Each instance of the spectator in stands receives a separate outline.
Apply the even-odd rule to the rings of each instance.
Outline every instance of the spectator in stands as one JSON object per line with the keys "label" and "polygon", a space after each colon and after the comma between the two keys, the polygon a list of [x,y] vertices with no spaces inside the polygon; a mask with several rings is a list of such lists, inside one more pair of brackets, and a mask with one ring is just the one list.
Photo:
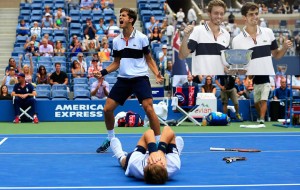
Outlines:
{"label": "spectator in stands", "polygon": [[101,43],[104,43],[105,42],[109,44],[109,42],[107,36],[103,36],[101,40]]}
{"label": "spectator in stands", "polygon": [[57,40],[59,41],[56,41],[54,49],[54,56],[64,56],[65,54],[65,49],[62,45],[61,41]]}
{"label": "spectator in stands", "polygon": [[53,48],[54,46],[54,42],[49,39],[49,34],[47,33],[45,33],[43,37],[43,38],[47,40],[48,44],[52,46]]}
{"label": "spectator in stands", "polygon": [[28,23],[24,22],[26,21],[22,19],[22,21],[21,19],[17,27],[17,35],[24,36],[28,36],[29,34],[29,27]]}
{"label": "spectator in stands", "polygon": [[80,0],[67,0],[69,8],[69,10],[75,10],[73,9],[78,10],[80,6]]}
{"label": "spectator in stands", "polygon": [[237,24],[234,23],[233,26],[231,34],[231,37],[234,37],[238,35],[241,31],[239,27],[238,28]]}
{"label": "spectator in stands", "polygon": [[66,17],[65,11],[64,11],[62,7],[58,7],[56,11],[54,13],[54,17],[55,19],[58,18],[58,12],[62,13],[61,14],[61,17]]}
{"label": "spectator in stands", "polygon": [[94,73],[96,72],[100,72],[102,70],[102,66],[98,65],[99,60],[94,58],[93,57],[90,67],[88,69],[88,77],[90,78],[94,77]]}
{"label": "spectator in stands", "polygon": [[42,19],[42,29],[53,29],[53,21],[52,17],[50,13],[46,13],[45,16],[46,17]]}
{"label": "spectator in stands", "polygon": [[194,24],[192,23],[196,24],[197,20],[197,16],[195,10],[194,11],[194,6],[190,6],[192,7],[188,10],[188,15],[187,16],[189,24]]}
{"label": "spectator in stands", "polygon": [[42,45],[40,45],[39,50],[40,56],[52,57],[53,55],[53,46],[49,44],[48,45],[48,40],[44,38],[43,40],[42,38]]}
{"label": "spectator in stands", "polygon": [[198,84],[194,82],[193,81],[193,75],[192,75],[189,73],[187,77],[187,82],[182,85],[182,87],[186,88],[192,86],[196,88],[198,88]]}
{"label": "spectator in stands", "polygon": [[264,18],[260,18],[260,27],[265,27],[266,29],[267,25],[267,24]]}
{"label": "spectator in stands", "polygon": [[274,100],[282,99],[283,100],[287,99],[287,98],[292,96],[292,92],[291,89],[287,88],[287,82],[286,78],[282,77],[280,83],[280,87],[275,89],[274,92]]}
{"label": "spectator in stands", "polygon": [[54,29],[58,29],[63,30],[61,29],[66,29],[67,25],[67,22],[71,22],[71,17],[65,16],[63,16],[62,11],[57,11],[57,15],[54,20]]}
{"label": "spectator in stands", "polygon": [[159,68],[162,74],[163,75],[164,75],[166,67],[167,67],[167,45],[164,44],[162,47],[162,51],[160,52],[159,53],[159,59],[160,61]]}
{"label": "spectator in stands", "polygon": [[82,46],[80,41],[79,40],[75,40],[74,46],[71,50],[72,53],[71,56],[75,56],[79,53],[84,51],[84,48]]}
{"label": "spectator in stands", "polygon": [[175,27],[172,25],[168,25],[166,31],[165,35],[168,37],[168,44],[171,45],[172,43],[172,38],[174,34],[175,30]]}
{"label": "spectator in stands", "polygon": [[163,19],[161,26],[159,28],[163,36],[165,34],[168,26],[167,19],[165,19],[167,18]]}
{"label": "spectator in stands", "polygon": [[234,24],[235,22],[235,16],[232,11],[231,11],[228,17],[228,23],[230,24]]}
{"label": "spectator in stands", "polygon": [[34,34],[30,37],[30,41],[29,39],[27,39],[25,45],[24,43],[24,48],[26,51],[26,48],[30,46],[30,42],[33,41],[34,43],[34,47],[40,48],[39,47],[39,42],[37,40],[37,36],[38,35]]}
{"label": "spectator in stands", "polygon": [[[179,56],[180,59],[185,59],[191,52],[193,57],[192,66],[192,73],[198,75],[198,74],[205,75],[224,75],[224,66],[221,59],[220,50],[225,50],[229,46],[230,40],[230,34],[225,30],[221,27],[222,21],[224,17],[226,6],[224,2],[220,0],[213,0],[209,2],[208,9],[209,22],[207,22],[203,25],[194,26],[190,25],[184,28],[184,36],[180,47]],[[213,33],[218,34],[218,36],[214,36]],[[213,46],[218,48],[212,48]]]}
{"label": "spectator in stands", "polygon": [[166,17],[167,19],[168,25],[172,25],[173,27],[174,23],[174,15],[170,12],[167,11],[166,13]]}
{"label": "spectator in stands", "polygon": [[78,53],[77,56],[77,60],[80,64],[80,66],[84,69],[85,73],[87,70],[87,64],[84,58],[84,57],[83,53]]}
{"label": "spectator in stands", "polygon": [[[32,83],[33,81],[32,79],[33,75],[34,65],[33,67],[32,55],[30,54],[25,55],[29,57],[30,65],[26,64],[23,65],[22,73],[23,72],[25,76],[25,81],[28,83]],[[22,60],[22,56],[20,56],[19,59],[19,67],[21,64]]]}
{"label": "spectator in stands", "polygon": [[[94,59],[98,60],[97,65],[101,66],[102,68],[102,63],[99,57],[98,53],[94,53],[92,56],[92,59]],[[89,65],[93,64],[92,63],[92,60],[91,60]]]}
{"label": "spectator in stands", "polygon": [[47,73],[46,69],[44,65],[40,65],[38,69],[38,71],[36,75],[37,76],[36,81],[37,84],[48,84],[50,83],[49,79],[50,81],[50,74],[47,74]]}
{"label": "spectator in stands", "polygon": [[107,36],[110,37],[117,37],[115,36],[119,35],[120,31],[120,29],[116,24],[114,20],[115,19],[110,19],[109,24],[107,28]]}
{"label": "spectator in stands", "polygon": [[95,25],[92,22],[91,18],[87,18],[86,20],[86,24],[83,28],[85,39],[86,40],[93,40],[95,39],[96,29]]}
{"label": "spectator in stands", "polygon": [[237,96],[241,99],[245,99],[243,98],[249,99],[249,95],[247,90],[245,86],[242,81],[241,81],[239,76],[236,76],[235,81],[235,85],[237,92]]}
{"label": "spectator in stands", "polygon": [[268,7],[264,4],[260,5],[262,6],[262,14],[267,14],[268,12]]}
{"label": "spectator in stands", "polygon": [[43,11],[44,15],[43,18],[46,18],[46,14],[49,13],[50,17],[51,18],[52,18],[51,13],[52,15],[52,11],[48,5],[47,4],[44,8],[44,13]]}
{"label": "spectator in stands", "polygon": [[[110,145],[110,140],[115,137],[114,126],[114,111],[119,105],[123,105],[127,98],[134,93],[143,107],[150,122],[150,126],[154,132],[156,140],[159,140],[160,136],[160,126],[158,118],[154,111],[150,83],[148,75],[149,67],[154,75],[157,83],[163,83],[163,78],[158,70],[157,66],[151,56],[149,49],[149,44],[148,37],[133,27],[138,15],[134,10],[127,8],[122,8],[120,11],[119,26],[123,29],[121,34],[113,39],[113,51],[114,61],[106,68],[95,74],[97,78],[104,76],[119,69],[119,76],[116,82],[112,88],[106,101],[104,109],[104,115],[108,137],[96,151],[98,153],[102,153],[107,151]],[[128,48],[135,53],[129,54],[123,53]],[[124,43],[124,39],[129,39],[128,44]],[[128,64],[133,63],[135,64]]]}
{"label": "spectator in stands", "polygon": [[110,7],[114,5],[114,4],[113,0],[99,0],[101,1],[101,5],[102,9],[110,8]]}
{"label": "spectator in stands", "polygon": [[8,75],[11,68],[12,66],[14,68],[15,72],[15,74],[18,74],[20,72],[20,68],[18,67],[17,66],[16,62],[14,58],[9,58],[9,62],[8,65],[5,70],[6,75]]}
{"label": "spectator in stands", "polygon": [[78,39],[77,35],[73,35],[72,38],[72,40],[71,40],[69,48],[72,49],[74,48],[75,43],[76,39],[77,41]]}
{"label": "spectator in stands", "polygon": [[[250,60],[247,70],[247,75],[273,75],[275,74],[272,61],[272,57],[276,59],[279,59],[284,56],[287,50],[293,45],[290,40],[285,40],[283,44],[282,43],[282,48],[278,48],[274,34],[272,30],[268,28],[258,27],[258,20],[259,19],[258,12],[258,5],[251,2],[246,2],[241,9],[242,16],[245,21],[245,26],[242,32],[232,40],[232,49],[253,49],[252,55],[261,55],[260,57]],[[255,48],[259,42],[266,40],[264,39],[268,38],[267,42],[264,43],[264,47],[269,47],[263,51],[259,48]]]}
{"label": "spectator in stands", "polygon": [[84,77],[85,75],[85,71],[83,67],[81,67],[80,63],[76,60],[74,60],[72,64],[72,66],[71,70],[73,78],[77,78]]}
{"label": "spectator in stands", "polygon": [[94,4],[93,11],[97,11],[102,9],[100,2],[98,0],[94,0]]}
{"label": "spectator in stands", "polygon": [[8,89],[7,85],[2,85],[1,87],[0,96],[0,100],[12,100],[12,98],[8,91]]}
{"label": "spectator in stands", "polygon": [[87,53],[88,51],[90,56],[91,55],[94,53],[98,52],[100,49],[100,45],[97,39],[96,42],[93,40],[85,40],[85,48]]}
{"label": "spectator in stands", "polygon": [[271,87],[271,91],[275,90],[275,80],[274,76],[269,76],[270,83]]}
{"label": "spectator in stands", "polygon": [[230,98],[234,105],[234,107],[236,111],[236,119],[239,121],[243,121],[243,119],[239,113],[239,103],[237,97],[237,92],[235,86],[235,77],[230,75],[226,75],[228,76],[217,76],[215,82],[220,88],[221,90],[221,99],[223,107],[223,113],[228,114],[228,107],[227,109],[229,98]]}
{"label": "spectator in stands", "polygon": [[81,0],[80,7],[81,10],[92,10],[94,6],[94,4],[93,0]]}
{"label": "spectator in stands", "polygon": [[12,85],[18,83],[17,76],[16,76],[14,67],[10,67],[10,70],[9,68],[8,74],[5,75],[2,81],[2,85]]}
{"label": "spectator in stands", "polygon": [[300,56],[300,35],[299,34],[295,36],[295,42],[294,40],[295,46],[295,52],[296,56]]}
{"label": "spectator in stands", "polygon": [[30,33],[32,37],[34,34],[38,37],[40,38],[41,36],[41,32],[42,30],[40,26],[39,28],[39,23],[36,21],[33,22],[33,26],[30,30]]}
{"label": "spectator in stands", "polygon": [[148,32],[146,33],[151,34],[154,28],[154,27],[158,27],[159,25],[159,20],[157,20],[156,21],[155,16],[151,16],[150,18],[150,22],[147,22],[145,25],[146,29],[147,27]]}
{"label": "spectator in stands", "polygon": [[52,73],[50,77],[50,83],[51,85],[58,84],[63,84],[68,85],[68,79],[67,74],[63,71],[61,71],[61,63],[57,62],[55,64],[55,72]]}
{"label": "spectator in stands", "polygon": [[180,8],[178,12],[176,14],[177,20],[177,24],[175,25],[180,25],[184,22],[185,14],[186,13],[184,13],[182,8]]}
{"label": "spectator in stands", "polygon": [[96,34],[99,35],[106,34],[107,32],[107,27],[104,22],[104,19],[102,18],[99,19],[99,24],[95,24],[96,30],[97,30]]}
{"label": "spectator in stands", "polygon": [[213,86],[212,77],[210,76],[206,76],[204,85],[202,85],[201,90],[202,93],[214,93],[212,94],[216,95],[216,88],[214,84]]}
{"label": "spectator in stands", "polygon": [[93,82],[91,86],[91,98],[92,100],[101,99],[107,98],[109,93],[109,83],[106,81],[105,81],[104,77],[101,77],[96,80],[98,81]]}
{"label": "spectator in stands", "polygon": [[101,48],[99,53],[98,51],[98,55],[99,57],[101,62],[108,61],[110,61],[111,48],[110,50],[108,42],[103,42],[102,44],[102,48]]}
{"label": "spectator in stands", "polygon": [[38,56],[39,54],[39,48],[34,46],[34,41],[32,41],[28,44],[30,44],[30,46],[26,48],[26,53],[29,53],[33,56]]}
{"label": "spectator in stands", "polygon": [[153,42],[158,43],[162,42],[161,41],[162,34],[158,27],[154,27],[153,30],[150,35],[150,40],[151,44]]}
{"label": "spectator in stands", "polygon": [[281,47],[282,49],[282,47],[284,43],[287,38],[284,36],[282,32],[280,32],[278,37],[277,38],[277,43],[280,49]]}
{"label": "spectator in stands", "polygon": [[33,123],[37,124],[38,122],[37,114],[35,111],[35,104],[36,102],[34,97],[36,96],[36,92],[32,84],[30,83],[26,83],[24,73],[19,73],[18,76],[18,81],[20,81],[16,84],[15,84],[11,95],[16,97],[15,98],[14,101],[15,119],[13,122],[17,124],[18,123],[20,122],[20,117],[19,119],[20,113],[20,107],[25,107],[31,106],[32,112],[34,113],[33,118]]}
{"label": "spectator in stands", "polygon": [[292,89],[299,91],[300,89],[300,75],[293,75],[292,78]]}

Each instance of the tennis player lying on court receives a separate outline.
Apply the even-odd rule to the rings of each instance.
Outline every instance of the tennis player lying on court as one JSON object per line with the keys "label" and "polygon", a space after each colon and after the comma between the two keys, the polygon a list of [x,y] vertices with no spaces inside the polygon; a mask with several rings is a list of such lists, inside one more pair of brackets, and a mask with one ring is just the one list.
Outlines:
{"label": "tennis player lying on court", "polygon": [[169,126],[165,126],[162,132],[158,146],[156,144],[154,131],[151,129],[147,130],[140,139],[134,151],[128,154],[122,150],[122,145],[118,138],[113,138],[111,141],[111,148],[113,152],[119,161],[120,165],[125,171],[125,175],[134,177],[138,179],[144,179],[146,183],[153,184],[163,184],[169,179],[173,177],[175,173],[179,172],[181,165],[181,161],[179,156],[183,148],[184,144],[182,137],[175,137],[175,133]]}

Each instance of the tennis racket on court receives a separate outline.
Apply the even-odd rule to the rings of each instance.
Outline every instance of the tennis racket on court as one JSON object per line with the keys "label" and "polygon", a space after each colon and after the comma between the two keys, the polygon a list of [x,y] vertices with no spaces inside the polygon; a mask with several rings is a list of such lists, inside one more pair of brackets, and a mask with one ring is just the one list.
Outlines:
{"label": "tennis racket on court", "polygon": [[224,157],[223,160],[227,162],[225,163],[229,163],[237,161],[243,161],[247,160],[246,157]]}
{"label": "tennis racket on court", "polygon": [[241,152],[261,152],[261,150],[255,149],[250,149],[234,148],[222,148],[210,147],[210,151],[226,151]]}

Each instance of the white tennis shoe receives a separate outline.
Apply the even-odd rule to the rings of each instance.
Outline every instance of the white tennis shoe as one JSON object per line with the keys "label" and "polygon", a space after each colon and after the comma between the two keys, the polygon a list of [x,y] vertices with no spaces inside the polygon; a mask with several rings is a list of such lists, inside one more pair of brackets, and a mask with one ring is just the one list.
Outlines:
{"label": "white tennis shoe", "polygon": [[184,141],[182,137],[180,136],[176,136],[175,140],[179,155],[181,155],[181,153],[184,147]]}

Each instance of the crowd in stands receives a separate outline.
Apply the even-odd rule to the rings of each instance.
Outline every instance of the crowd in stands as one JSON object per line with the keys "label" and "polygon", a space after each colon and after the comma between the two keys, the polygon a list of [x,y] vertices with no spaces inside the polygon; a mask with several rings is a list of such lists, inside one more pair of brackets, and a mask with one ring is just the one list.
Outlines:
{"label": "crowd in stands", "polygon": [[[9,62],[2,84],[11,92],[13,85],[18,81],[16,75],[21,72],[25,74],[25,81],[37,86],[42,84],[46,85],[65,84],[70,91],[74,91],[74,99],[84,98],[89,99],[105,98],[116,80],[117,73],[113,73],[98,80],[94,78],[93,73],[107,67],[112,62],[112,40],[120,33],[120,29],[117,25],[114,10],[114,4],[112,0],[32,0],[32,3],[21,3],[19,20],[19,24],[16,28],[17,37],[12,57]],[[142,22],[143,32],[148,35],[153,56],[165,78],[165,88],[171,96],[172,84],[172,45],[172,38],[177,28],[181,30],[188,24],[200,24],[205,22],[198,20],[194,7],[190,8],[186,16],[180,8],[175,16],[166,9],[167,3],[163,0],[149,4],[145,1],[138,1],[138,13]],[[300,55],[300,47],[299,25],[293,32],[284,28],[274,29],[279,47],[286,38],[293,40],[295,46],[286,54],[291,55]],[[200,92],[208,92],[213,93],[219,98],[220,88],[215,82],[215,76],[192,76],[193,84],[197,84]],[[236,96],[241,99],[247,99],[253,88],[252,81],[246,76],[242,76],[235,79]],[[231,12],[224,26],[230,33],[232,38],[242,31],[235,22],[235,13]],[[298,10],[296,6],[292,7],[285,3],[279,9],[284,14]],[[283,76],[270,76],[273,90],[281,87],[277,85]],[[46,98],[50,99],[61,98],[69,99],[71,97],[47,95],[41,96],[37,93],[37,98]],[[298,86],[293,89],[300,91],[300,84],[294,81],[299,81],[299,76],[292,76],[286,81],[293,80]],[[270,8],[261,3],[261,15],[270,12]],[[86,96],[75,96],[75,88],[85,92]],[[267,22],[261,17],[261,27],[267,26]],[[188,74],[186,80],[192,80]],[[84,80],[73,80],[80,78]],[[77,85],[84,87],[75,87]]]}

